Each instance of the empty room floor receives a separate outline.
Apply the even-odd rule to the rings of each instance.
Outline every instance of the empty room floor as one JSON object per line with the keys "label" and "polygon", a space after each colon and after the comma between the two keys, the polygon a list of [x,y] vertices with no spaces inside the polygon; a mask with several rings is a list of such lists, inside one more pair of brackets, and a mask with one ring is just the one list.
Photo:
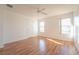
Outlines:
{"label": "empty room floor", "polygon": [[19,41],[7,44],[5,46],[0,52],[0,54],[7,55],[72,55],[75,54],[73,55],[78,54],[74,46],[73,42],[69,41],[66,41],[54,39],[50,39],[46,37],[38,36],[37,37],[33,37]]}

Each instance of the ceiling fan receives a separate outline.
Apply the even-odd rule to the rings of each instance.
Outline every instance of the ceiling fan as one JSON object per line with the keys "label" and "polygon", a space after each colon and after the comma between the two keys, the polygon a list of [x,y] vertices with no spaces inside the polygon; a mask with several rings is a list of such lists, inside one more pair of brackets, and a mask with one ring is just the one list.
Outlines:
{"label": "ceiling fan", "polygon": [[46,14],[48,13],[44,12],[45,8],[41,9],[37,8],[37,13],[40,13],[44,15],[48,15]]}
{"label": "ceiling fan", "polygon": [[9,4],[6,4],[7,7],[12,8],[13,8],[13,5]]}

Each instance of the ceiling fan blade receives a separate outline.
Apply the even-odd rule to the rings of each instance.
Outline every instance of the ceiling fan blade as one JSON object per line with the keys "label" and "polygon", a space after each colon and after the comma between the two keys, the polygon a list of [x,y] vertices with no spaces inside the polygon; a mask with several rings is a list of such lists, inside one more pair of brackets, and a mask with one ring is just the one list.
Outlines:
{"label": "ceiling fan blade", "polygon": [[45,8],[44,8],[39,11],[41,11],[45,10]]}
{"label": "ceiling fan blade", "polygon": [[42,14],[47,15],[47,13],[43,12],[41,12]]}
{"label": "ceiling fan blade", "polygon": [[9,4],[6,4],[7,7],[12,8],[13,8],[13,5]]}
{"label": "ceiling fan blade", "polygon": [[37,12],[40,13],[41,11],[41,9],[40,11],[38,7],[37,10]]}
{"label": "ceiling fan blade", "polygon": [[44,8],[40,10],[38,9],[40,8],[37,8],[37,12],[40,13],[45,14],[43,15],[47,15],[48,14],[42,11],[45,10],[45,8]]}

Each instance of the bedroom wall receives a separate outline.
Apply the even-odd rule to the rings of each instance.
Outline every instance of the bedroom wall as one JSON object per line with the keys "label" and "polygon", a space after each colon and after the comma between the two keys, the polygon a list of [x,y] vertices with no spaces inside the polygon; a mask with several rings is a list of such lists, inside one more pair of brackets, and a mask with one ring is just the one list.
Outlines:
{"label": "bedroom wall", "polygon": [[6,43],[16,41],[18,40],[27,38],[33,35],[33,33],[32,28],[33,30],[32,24],[32,20],[28,19],[27,18],[27,17],[20,14],[9,11],[7,11],[6,15],[7,13],[4,25],[4,43]]}
{"label": "bedroom wall", "polygon": [[[9,9],[9,10],[5,7],[5,5],[0,5],[2,7],[4,8],[2,10],[0,9],[0,12],[1,12],[0,14],[0,45],[1,45],[2,41],[3,40],[3,44],[10,43],[15,41],[22,40],[22,39],[25,39],[32,36],[34,36],[34,32],[33,32],[33,22],[35,22],[35,21],[33,21],[32,19],[29,19],[28,17],[21,14],[20,13],[14,12]],[[1,32],[3,31],[3,36],[1,36]],[[4,12],[4,16],[2,12]],[[4,22],[2,23],[2,21]],[[2,24],[4,25],[2,26]],[[2,27],[4,28],[2,29]],[[4,18],[2,19],[2,18]],[[2,13],[2,14],[1,13]],[[2,17],[3,16],[3,17]],[[4,21],[3,20],[4,20]],[[2,39],[3,38],[3,39]]]}
{"label": "bedroom wall", "polygon": [[59,20],[55,17],[48,17],[50,18],[41,19],[40,22],[45,22],[44,32],[39,34],[41,35],[54,38],[54,37],[58,37],[57,33],[58,35],[59,33],[59,29],[58,31],[59,27]]}
{"label": "bedroom wall", "polygon": [[45,22],[45,28],[44,26],[45,31],[39,34],[42,36],[46,36],[47,37],[59,39],[64,40],[72,40],[72,39],[65,36],[61,34],[60,29],[60,19],[63,18],[71,17],[72,16],[71,13],[72,12],[65,14],[61,15],[53,16],[47,18],[41,19],[40,18],[40,22],[43,21]]}
{"label": "bedroom wall", "polygon": [[0,48],[4,47],[3,46],[3,21],[4,15],[3,17],[4,13],[3,8],[0,4]]}

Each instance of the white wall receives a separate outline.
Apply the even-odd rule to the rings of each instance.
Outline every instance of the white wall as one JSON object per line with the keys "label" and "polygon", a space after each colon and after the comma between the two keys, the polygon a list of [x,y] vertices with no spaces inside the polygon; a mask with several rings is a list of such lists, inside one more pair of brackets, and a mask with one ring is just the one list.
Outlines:
{"label": "white wall", "polygon": [[27,38],[33,35],[33,29],[32,24],[33,24],[32,20],[28,19],[27,20],[27,16],[24,16],[20,14],[8,11],[7,11],[6,15],[7,13],[4,25],[4,43],[6,43],[16,41],[18,40]]}
{"label": "white wall", "polygon": [[33,21],[33,35],[36,36],[38,35],[38,21],[39,20],[35,19]]}
{"label": "white wall", "polygon": [[33,27],[32,26],[32,20],[28,19],[27,20],[27,16],[24,16],[20,14],[8,11],[7,12],[7,13],[4,25],[4,41],[5,43],[10,42],[11,42],[22,39],[27,38],[31,36],[32,36],[33,33],[32,32]]}
{"label": "white wall", "polygon": [[[33,23],[34,21],[32,19],[29,19],[27,16],[25,16],[16,12],[11,11],[11,9],[7,9],[7,7],[5,7],[5,5],[0,5],[2,7],[4,8],[1,10],[1,8],[0,8],[0,46],[2,46],[2,44],[1,43],[6,44],[6,43],[14,42],[14,41],[18,41],[18,40],[26,39],[27,38],[32,36],[34,36],[33,34],[35,33],[33,32]],[[2,31],[3,31],[3,36],[2,36]],[[2,13],[2,11],[5,13]],[[4,28],[2,29],[2,27]],[[2,26],[3,23],[3,26]],[[4,38],[2,39],[2,38]],[[4,14],[4,15],[3,15]],[[3,16],[3,17],[2,17]],[[3,19],[2,18],[3,18]],[[3,20],[4,20],[4,21]],[[3,21],[3,22],[2,21]],[[3,41],[3,42],[2,41]]]}
{"label": "white wall", "polygon": [[44,26],[45,32],[44,33],[40,33],[40,35],[44,35],[48,37],[54,37],[52,38],[57,37],[58,37],[57,34],[59,34],[59,20],[55,17],[52,17],[48,18],[40,20],[40,21],[44,21],[45,23],[45,28]]}
{"label": "white wall", "polygon": [[0,5],[0,48],[4,47],[3,46],[3,23],[4,17],[4,13],[2,5]]}
{"label": "white wall", "polygon": [[61,34],[60,29],[60,19],[63,18],[71,17],[72,16],[71,13],[69,13],[67,14],[60,15],[54,16],[53,16],[46,18],[40,20],[40,21],[44,21],[45,23],[45,32],[44,33],[40,33],[40,35],[52,38],[60,39],[65,40],[73,40],[69,38],[64,36],[64,35]]}

